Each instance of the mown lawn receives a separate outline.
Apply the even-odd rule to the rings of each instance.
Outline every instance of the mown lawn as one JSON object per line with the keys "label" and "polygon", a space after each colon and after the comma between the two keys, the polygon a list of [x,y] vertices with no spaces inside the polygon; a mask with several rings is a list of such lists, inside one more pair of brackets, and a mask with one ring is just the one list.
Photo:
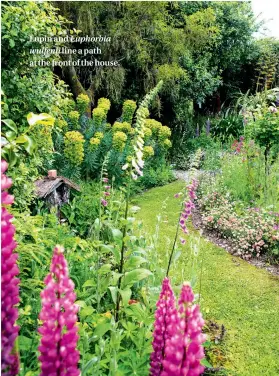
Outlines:
{"label": "mown lawn", "polygon": [[[227,375],[248,376],[274,376],[279,375],[279,279],[272,276],[267,272],[259,269],[238,258],[231,256],[224,250],[202,238],[199,232],[191,229],[188,244],[182,251],[182,255],[172,267],[170,274],[174,283],[179,284],[185,280],[189,280],[194,276],[199,277],[203,259],[201,294],[201,308],[205,318],[214,320],[219,324],[224,324],[226,331],[224,344],[226,356],[225,365]],[[166,186],[153,189],[135,198],[133,202],[142,208],[136,217],[143,220],[144,228],[148,234],[152,235],[155,231],[157,214],[162,213],[160,229],[159,252],[163,263],[167,264],[167,253],[170,246],[168,238],[173,239],[175,232],[179,208],[179,201],[172,196],[182,189],[184,182],[177,181]],[[199,292],[200,285],[198,279],[195,285],[195,293]],[[198,257],[193,257],[193,248],[198,252]],[[161,203],[167,199],[164,210]]]}

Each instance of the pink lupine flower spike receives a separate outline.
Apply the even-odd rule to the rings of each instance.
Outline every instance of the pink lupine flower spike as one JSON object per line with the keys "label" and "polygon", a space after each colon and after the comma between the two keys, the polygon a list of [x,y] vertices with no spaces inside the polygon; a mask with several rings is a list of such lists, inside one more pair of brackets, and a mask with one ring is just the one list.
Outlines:
{"label": "pink lupine flower spike", "polygon": [[42,310],[38,318],[44,322],[38,330],[42,337],[39,348],[40,353],[39,360],[41,363],[41,371],[40,376],[79,376],[80,372],[77,366],[79,359],[79,353],[76,348],[78,339],[77,315],[78,307],[75,303],[74,282],[69,278],[67,262],[64,256],[62,247],[56,245],[54,252],[49,273],[44,280],[46,287],[41,293],[42,303]]}
{"label": "pink lupine flower spike", "polygon": [[18,315],[18,310],[15,306],[19,303],[19,279],[15,277],[20,273],[16,263],[18,256],[14,251],[17,245],[14,239],[15,228],[11,223],[13,217],[8,211],[5,205],[9,205],[13,203],[14,199],[12,195],[9,195],[6,189],[10,188],[13,181],[4,174],[7,169],[8,165],[6,161],[1,161],[1,200],[2,204],[1,213],[1,290],[1,327],[2,331],[1,342],[1,365],[2,375],[7,376],[14,376],[18,374],[19,370],[19,358],[17,353],[15,350],[15,341],[18,335],[19,327],[15,325]]}

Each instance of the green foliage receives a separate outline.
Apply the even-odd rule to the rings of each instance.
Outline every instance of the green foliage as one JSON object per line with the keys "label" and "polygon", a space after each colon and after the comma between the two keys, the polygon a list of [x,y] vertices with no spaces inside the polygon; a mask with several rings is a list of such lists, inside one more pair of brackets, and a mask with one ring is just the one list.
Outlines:
{"label": "green foliage", "polygon": [[[31,49],[42,48],[41,44],[34,41],[34,37],[64,35],[66,32],[65,28],[66,22],[61,16],[58,16],[55,10],[50,3],[20,2],[18,3],[7,3],[2,5],[2,30],[3,46],[2,87],[7,97],[10,111],[10,118],[17,123],[19,121],[21,125],[26,125],[22,118],[29,112],[44,112],[56,115],[59,110],[57,108],[63,99],[67,96],[65,83],[54,76],[50,67],[43,67],[31,65],[35,62],[42,60],[51,62],[55,56],[46,57],[43,53],[39,54],[34,54],[30,53]],[[46,42],[42,47],[49,48],[53,47],[51,43]]]}
{"label": "green foliage", "polygon": [[239,115],[235,115],[228,112],[222,115],[218,118],[212,120],[212,126],[211,130],[212,136],[217,138],[221,140],[222,142],[226,142],[227,141],[229,137],[238,138],[245,133],[244,126],[243,117]]}

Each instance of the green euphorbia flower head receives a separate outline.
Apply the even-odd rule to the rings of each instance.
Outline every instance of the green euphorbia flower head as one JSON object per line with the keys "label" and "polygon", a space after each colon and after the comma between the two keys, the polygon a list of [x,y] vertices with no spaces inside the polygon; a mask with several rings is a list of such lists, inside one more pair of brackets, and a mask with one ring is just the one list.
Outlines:
{"label": "green euphorbia flower head", "polygon": [[122,118],[123,122],[125,122],[132,123],[133,117],[135,111],[137,106],[136,104],[137,103],[132,100],[126,100],[123,104],[122,114]]}
{"label": "green euphorbia flower head", "polygon": [[125,144],[127,140],[127,136],[124,132],[118,131],[114,133],[113,138],[113,148],[119,151],[123,151]]}
{"label": "green euphorbia flower head", "polygon": [[104,108],[98,106],[97,108],[93,109],[92,113],[93,115],[93,121],[96,128],[99,128],[102,124],[103,122],[106,118],[106,113]]}
{"label": "green euphorbia flower head", "polygon": [[84,149],[83,145],[85,141],[83,136],[80,132],[76,131],[70,131],[65,134],[64,139],[64,153],[66,157],[70,162],[74,164],[79,165],[82,163],[84,156]]}

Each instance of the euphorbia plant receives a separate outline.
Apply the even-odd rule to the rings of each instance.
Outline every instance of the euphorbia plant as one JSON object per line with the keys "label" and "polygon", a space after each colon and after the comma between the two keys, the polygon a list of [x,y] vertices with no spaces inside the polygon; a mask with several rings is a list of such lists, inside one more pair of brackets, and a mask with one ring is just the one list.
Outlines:
{"label": "euphorbia plant", "polygon": [[1,325],[2,329],[1,346],[1,363],[2,375],[9,376],[17,375],[19,370],[19,357],[15,347],[15,342],[18,335],[19,327],[15,325],[15,323],[18,317],[18,310],[16,306],[19,302],[19,279],[15,277],[20,273],[16,263],[18,256],[14,251],[17,245],[14,239],[15,229],[11,222],[13,216],[10,214],[5,206],[13,203],[14,199],[6,190],[11,187],[13,181],[4,174],[7,169],[8,165],[6,161],[1,161],[1,200],[2,204],[1,213],[1,295]]}

